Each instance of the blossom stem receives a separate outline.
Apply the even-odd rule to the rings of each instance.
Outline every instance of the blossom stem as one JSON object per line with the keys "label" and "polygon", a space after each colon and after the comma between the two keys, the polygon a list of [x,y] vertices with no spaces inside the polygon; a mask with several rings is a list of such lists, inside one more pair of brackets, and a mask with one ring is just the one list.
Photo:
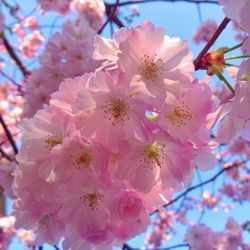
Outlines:
{"label": "blossom stem", "polygon": [[243,45],[245,41],[242,42],[230,48],[223,50],[224,55],[225,54],[239,48]]}
{"label": "blossom stem", "polygon": [[248,58],[250,57],[250,55],[241,55],[237,56],[233,56],[225,58],[223,59],[226,60],[231,60],[235,59]]}
{"label": "blossom stem", "polygon": [[224,62],[224,66],[234,66],[236,65],[232,64]]}
{"label": "blossom stem", "polygon": [[222,74],[218,71],[216,67],[212,66],[211,66],[214,72],[220,80],[222,80],[226,85],[232,93],[234,95],[235,95],[235,91],[233,87],[231,85]]}

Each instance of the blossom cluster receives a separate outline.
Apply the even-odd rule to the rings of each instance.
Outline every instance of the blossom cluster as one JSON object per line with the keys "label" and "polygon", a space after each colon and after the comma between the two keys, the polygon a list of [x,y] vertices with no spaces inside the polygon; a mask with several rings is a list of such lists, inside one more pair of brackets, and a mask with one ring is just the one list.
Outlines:
{"label": "blossom cluster", "polygon": [[[250,58],[240,65],[239,70],[237,74],[235,88],[235,93],[233,98],[221,106],[218,117],[220,118],[224,118],[221,123],[217,135],[217,140],[221,143],[228,143],[232,140],[241,137],[245,140],[250,141],[250,113],[249,109],[250,101],[249,97],[250,93]],[[249,18],[248,11],[250,2],[246,0],[239,1],[239,2],[236,6],[233,1],[220,0],[219,2],[224,6],[224,10],[227,17],[231,18],[239,23],[248,34],[250,34]],[[249,38],[247,38],[242,47],[246,52],[250,52],[250,45]]]}
{"label": "blossom cluster", "polygon": [[[248,172],[247,163],[246,165],[245,161],[235,160],[234,164],[237,164],[241,167],[235,168],[227,172],[227,182],[221,187],[219,191],[225,196],[231,199],[232,201],[241,203],[245,201],[249,201],[250,199],[250,176]],[[248,145],[244,145],[246,146],[246,152],[248,152],[248,154],[245,159],[249,159],[250,151],[249,152],[250,146],[248,142]]]}
{"label": "blossom cluster", "polygon": [[0,218],[0,250],[6,250],[14,237],[18,237],[19,241],[24,243],[29,247],[33,247],[34,245],[32,233],[28,231],[23,230],[19,231],[17,231],[14,227],[15,218],[12,216],[6,216]]}
{"label": "blossom cluster", "polygon": [[217,133],[217,140],[222,143],[228,143],[232,140],[241,137],[246,141],[250,141],[250,113],[249,109],[250,101],[249,97],[250,93],[250,77],[249,79],[250,71],[250,58],[244,62],[240,65],[239,71],[237,75],[237,80],[235,86],[235,94],[233,98],[227,102],[223,104],[220,108],[219,115],[220,118],[225,118],[221,122],[220,126]]}
{"label": "blossom cluster", "polygon": [[[154,27],[151,22],[147,21],[129,30],[123,28],[115,32],[112,40],[97,36],[95,40],[94,58],[102,64],[97,70],[78,77],[65,79],[60,85],[58,91],[52,94],[49,105],[38,111],[33,118],[24,120],[22,125],[23,133],[23,143],[17,158],[19,164],[16,169],[13,190],[17,197],[14,202],[14,214],[17,219],[16,226],[34,230],[36,234],[36,244],[40,245],[46,242],[55,246],[63,236],[63,249],[109,249],[145,231],[150,222],[149,215],[170,199],[173,192],[180,190],[191,181],[196,167],[202,170],[211,169],[216,161],[211,152],[213,148],[209,141],[211,126],[208,117],[214,110],[211,91],[207,85],[193,77],[194,67],[191,54],[186,42],[166,36],[163,29]],[[54,40],[46,46],[55,50],[52,56],[57,57],[63,53],[63,48]],[[78,65],[68,65],[67,69],[75,70]],[[48,56],[41,58],[48,60]]]}
{"label": "blossom cluster", "polygon": [[192,250],[203,250],[205,245],[207,250],[236,250],[240,247],[243,249],[249,249],[249,245],[243,243],[242,234],[243,229],[233,218],[229,218],[225,226],[225,230],[221,232],[213,232],[210,228],[203,224],[197,225],[192,226],[187,232],[185,236],[186,242],[190,245]]}
{"label": "blossom cluster", "polygon": [[10,243],[12,239],[13,235],[14,237],[16,233],[16,231],[14,228],[14,224],[15,218],[12,216],[8,217],[1,217],[0,220],[0,249],[2,250],[7,249],[7,247]]}
{"label": "blossom cluster", "polygon": [[[8,86],[8,82],[3,82],[0,88],[0,112],[1,118],[5,123],[9,130],[12,134],[14,140],[20,140],[21,136],[20,131],[17,126],[21,119],[22,110],[23,102],[23,98],[17,92],[16,88],[11,88]],[[6,132],[2,125],[0,127],[1,157],[0,155],[0,186],[1,192],[3,192],[10,197],[13,198],[13,193],[11,187],[14,178],[13,174],[16,164],[14,161],[15,156],[11,145],[6,134]],[[7,154],[7,158],[5,157]]]}
{"label": "blossom cluster", "polygon": [[77,15],[81,18],[83,18],[88,21],[89,24],[93,29],[98,30],[102,26],[104,17],[105,10],[105,6],[103,0],[38,0],[41,6],[41,8],[43,12],[50,11],[55,11],[63,16],[71,11],[76,12]]}
{"label": "blossom cluster", "polygon": [[[192,54],[186,42],[166,36],[163,29],[154,27],[149,21],[130,29],[122,28],[115,32],[111,40],[95,35],[103,22],[104,6],[103,1],[77,0],[49,1],[40,1],[42,11],[53,10],[65,16],[71,10],[77,12],[77,18],[66,22],[60,32],[55,33],[46,45],[45,52],[39,58],[40,68],[33,70],[25,83],[25,116],[33,117],[22,122],[23,142],[19,153],[15,159],[5,130],[0,125],[1,152],[0,167],[0,185],[8,196],[14,199],[14,214],[17,218],[16,227],[35,231],[36,237],[35,244],[39,246],[46,242],[55,246],[63,237],[63,248],[75,250],[85,249],[93,250],[110,249],[144,232],[150,223],[150,214],[160,209],[159,220],[154,223],[154,231],[147,236],[146,244],[157,248],[175,232],[174,223],[189,224],[186,210],[197,209],[203,212],[206,208],[216,210],[219,205],[226,211],[233,204],[220,203],[222,194],[240,203],[250,199],[250,177],[245,163],[249,158],[250,130],[250,58],[237,68],[233,67],[229,71],[235,82],[233,90],[226,86],[210,91],[207,78],[200,80],[195,78]],[[210,170],[217,160],[212,152],[218,143],[230,143],[222,158],[217,156],[224,170],[234,164],[240,167],[225,172],[232,179],[220,189],[220,196],[206,191],[200,197],[185,197],[178,211],[162,211],[161,206],[166,205],[174,193],[191,184],[195,170]],[[248,250],[248,245],[242,243],[242,229],[233,220],[229,220],[223,233],[214,232],[204,225],[193,226],[186,235],[186,242],[195,250],[202,249],[205,241],[209,249],[234,250],[239,246]],[[33,58],[45,40],[34,17],[25,17],[11,29],[18,35],[20,52],[27,58]],[[1,84],[0,93],[0,111],[15,140],[19,140],[19,131],[16,126],[19,122],[23,97],[14,97]],[[225,14],[234,20],[249,34],[249,16],[246,11],[250,1],[240,0],[236,7],[233,1],[219,0],[225,7]],[[222,75],[226,64],[223,48],[206,54],[201,61],[201,69],[207,69],[209,75],[215,74],[214,67]],[[206,23],[199,29],[195,39],[207,42],[217,25],[211,21]],[[249,38],[239,37],[246,40],[242,47],[245,54],[250,51]],[[134,13],[126,20],[130,22],[138,13],[134,6]],[[3,16],[0,15],[0,32],[4,29]],[[241,154],[241,160],[232,158],[232,153]],[[214,125],[220,122],[211,136]],[[14,186],[10,188],[14,178]]]}
{"label": "blossom cluster", "polygon": [[19,50],[25,59],[29,59],[36,56],[43,43],[45,40],[45,38],[39,28],[38,21],[34,16],[31,16],[27,17],[18,17],[19,21],[12,27],[12,31],[17,37],[16,48],[17,46]]}
{"label": "blossom cluster", "polygon": [[43,104],[47,104],[51,94],[58,89],[59,85],[65,78],[79,76],[85,73],[95,70],[99,63],[92,59],[94,36],[95,38],[96,33],[87,23],[84,18],[67,21],[63,26],[61,34],[58,32],[53,35],[46,45],[45,52],[39,57],[40,65],[38,69],[33,70],[26,84],[24,115],[30,117],[39,109],[43,107]]}
{"label": "blossom cluster", "polygon": [[145,241],[146,245],[149,249],[153,246],[153,249],[157,249],[161,247],[164,243],[165,242],[170,239],[173,234],[175,234],[175,230],[174,227],[176,223],[175,218],[175,211],[169,210],[164,210],[166,211],[161,211],[158,215],[157,219],[154,220],[153,224],[153,228],[151,232],[146,236]]}

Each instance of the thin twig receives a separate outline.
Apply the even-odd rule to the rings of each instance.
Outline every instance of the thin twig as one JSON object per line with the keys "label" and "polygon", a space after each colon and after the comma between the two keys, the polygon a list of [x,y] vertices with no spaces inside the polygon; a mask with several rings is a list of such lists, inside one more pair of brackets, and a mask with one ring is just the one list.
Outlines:
{"label": "thin twig", "polygon": [[9,141],[12,147],[15,154],[19,153],[18,152],[18,150],[16,144],[12,135],[5,122],[1,114],[0,115],[0,123],[2,126]]}
{"label": "thin twig", "polygon": [[134,0],[136,1],[131,0],[133,1],[128,1],[122,2],[118,5],[121,6],[123,6],[135,4],[151,3],[154,2],[167,2],[174,3],[178,2],[195,3],[201,3],[218,4],[218,1],[216,1],[210,0],[212,1],[206,0]]}
{"label": "thin twig", "polygon": [[3,43],[6,49],[11,57],[16,63],[17,67],[18,66],[24,77],[28,76],[30,73],[23,64],[19,58],[10,44],[7,39],[4,35],[4,33],[2,38],[3,42]]}
{"label": "thin twig", "polygon": [[115,4],[111,4],[105,3],[106,14],[107,18],[106,22],[104,23],[98,32],[98,34],[102,34],[101,33],[110,21],[112,22],[112,21],[116,24],[117,24],[119,28],[124,27],[124,25],[116,15],[115,13],[117,9],[120,4],[120,1],[118,0],[116,0],[116,2]]}
{"label": "thin twig", "polygon": [[[190,192],[201,187],[202,186],[206,185],[214,181],[225,172],[228,171],[233,168],[238,167],[243,164],[247,162],[245,161],[243,161],[237,164],[233,164],[233,165],[226,168],[221,169],[219,172],[209,179],[196,185],[192,186],[191,187],[187,189],[175,198],[173,199],[163,206],[165,208],[171,205],[179,200]],[[155,210],[151,215],[156,214],[154,213],[159,212],[159,210]]]}
{"label": "thin twig", "polygon": [[[169,246],[171,247],[159,248],[154,248],[144,249],[147,250],[169,250],[176,249],[182,247],[187,247],[189,250],[190,246],[187,244],[176,244],[178,245]],[[135,248],[131,247],[127,244],[124,244],[122,248],[122,250],[141,250],[141,248]]]}
{"label": "thin twig", "polygon": [[12,162],[15,160],[11,158],[1,147],[0,145],[0,152],[2,156],[3,157],[7,159],[8,161]]}
{"label": "thin twig", "polygon": [[0,74],[3,76],[15,85],[20,93],[23,93],[22,86],[19,84],[13,79],[11,77],[1,70],[0,69]]}
{"label": "thin twig", "polygon": [[190,245],[186,244],[179,244],[177,245],[176,245],[169,247],[158,249],[161,250],[169,250],[178,248],[183,247],[188,247],[186,248],[190,249]]}

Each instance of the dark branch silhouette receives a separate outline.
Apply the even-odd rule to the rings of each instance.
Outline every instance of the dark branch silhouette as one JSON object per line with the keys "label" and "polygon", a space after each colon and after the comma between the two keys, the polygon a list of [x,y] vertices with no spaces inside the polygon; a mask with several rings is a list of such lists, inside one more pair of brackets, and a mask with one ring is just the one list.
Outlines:
{"label": "dark branch silhouette", "polygon": [[28,76],[30,73],[23,64],[10,44],[7,39],[4,35],[3,33],[3,39],[2,37],[3,43],[10,56],[15,62],[18,67],[22,73],[24,77]]}
{"label": "dark branch silhouette", "polygon": [[13,137],[10,131],[3,118],[1,114],[0,115],[0,123],[2,126],[9,141],[12,147],[15,154],[19,153],[18,152],[18,149],[15,142]]}

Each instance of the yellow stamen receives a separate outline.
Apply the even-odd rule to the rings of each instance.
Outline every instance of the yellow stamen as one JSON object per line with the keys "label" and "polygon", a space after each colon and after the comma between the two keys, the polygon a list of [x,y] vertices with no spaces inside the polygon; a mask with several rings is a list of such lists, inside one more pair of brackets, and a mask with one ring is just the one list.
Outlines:
{"label": "yellow stamen", "polygon": [[52,135],[47,135],[45,138],[45,142],[49,148],[50,150],[55,146],[62,143],[63,139],[62,136]]}
{"label": "yellow stamen", "polygon": [[145,165],[143,166],[145,167],[154,168],[155,164],[160,167],[163,165],[166,153],[165,153],[162,145],[157,143],[154,143],[149,145],[144,149],[143,154],[144,156],[143,161]]}
{"label": "yellow stamen", "polygon": [[194,115],[190,113],[190,110],[188,106],[182,102],[177,106],[176,106],[172,112],[170,114],[166,115],[166,118],[170,120],[173,125],[177,125],[179,127],[184,126],[186,125],[186,121],[190,120],[194,118]]}
{"label": "yellow stamen", "polygon": [[86,148],[82,149],[77,153],[74,155],[73,156],[73,163],[76,168],[79,169],[82,167],[88,168],[89,167],[92,160],[92,154],[91,150],[90,150]]}
{"label": "yellow stamen", "polygon": [[105,101],[105,105],[104,105],[100,107],[104,109],[105,118],[109,120],[112,120],[112,125],[116,125],[117,123],[124,124],[126,120],[130,119],[129,118],[128,115],[128,111],[129,107],[123,100],[119,99],[112,99],[108,101]]}

